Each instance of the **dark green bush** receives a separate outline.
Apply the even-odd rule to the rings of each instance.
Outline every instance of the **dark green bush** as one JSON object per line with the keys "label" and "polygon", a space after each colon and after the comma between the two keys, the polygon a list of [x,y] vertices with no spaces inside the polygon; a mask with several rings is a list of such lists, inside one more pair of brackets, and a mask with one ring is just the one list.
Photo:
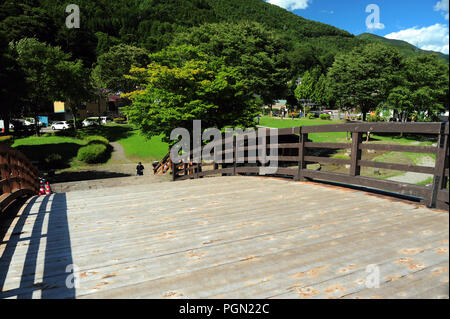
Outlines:
{"label": "dark green bush", "polygon": [[89,145],[90,144],[103,144],[107,146],[109,143],[108,139],[104,138],[106,137],[98,136],[89,136],[85,138]]}
{"label": "dark green bush", "polygon": [[114,122],[119,124],[123,124],[127,122],[127,119],[124,117],[117,117],[113,119]]}
{"label": "dark green bush", "polygon": [[320,114],[319,118],[322,120],[331,120],[331,115],[329,114]]}
{"label": "dark green bush", "polygon": [[0,143],[4,143],[9,145],[13,143],[14,141],[14,137],[10,135],[6,135],[4,136],[0,136]]}
{"label": "dark green bush", "polygon": [[102,144],[90,144],[88,145],[83,147],[79,149],[77,156],[77,159],[86,163],[92,164],[95,163],[102,163],[107,161],[108,157],[108,148],[106,145]]}
{"label": "dark green bush", "polygon": [[45,161],[45,165],[50,168],[57,168],[61,167],[64,163],[63,159],[61,155],[56,153],[53,153],[49,155],[43,160]]}

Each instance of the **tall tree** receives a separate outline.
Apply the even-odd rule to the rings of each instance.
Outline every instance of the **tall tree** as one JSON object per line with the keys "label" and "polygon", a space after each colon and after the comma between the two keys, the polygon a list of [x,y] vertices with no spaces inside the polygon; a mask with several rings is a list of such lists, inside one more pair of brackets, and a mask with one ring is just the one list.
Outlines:
{"label": "tall tree", "polygon": [[82,62],[70,62],[71,55],[62,51],[59,47],[53,47],[34,38],[25,38],[11,44],[11,49],[13,50],[19,65],[25,74],[25,78],[28,89],[26,98],[29,111],[33,116],[35,120],[36,134],[40,133],[38,122],[39,113],[48,111],[53,101],[62,99],[69,86],[79,84],[68,82],[73,79],[67,77],[67,69],[72,68],[74,63],[78,64]]}
{"label": "tall tree", "polygon": [[174,45],[186,44],[196,46],[201,52],[205,53],[207,59],[213,59],[222,58],[225,64],[235,68],[246,78],[250,90],[254,93],[260,96],[265,104],[270,106],[278,99],[284,97],[286,90],[289,77],[288,70],[289,64],[284,51],[285,43],[274,33],[267,30],[260,24],[253,22],[242,22],[238,23],[229,23],[207,24],[191,29],[188,33],[184,33],[177,36],[174,41]]}
{"label": "tall tree", "polygon": [[73,126],[76,131],[77,128],[77,119],[79,110],[83,103],[93,100],[94,90],[91,85],[90,76],[90,70],[85,68],[81,59],[76,61],[65,61],[60,69],[61,74],[60,75],[62,87],[61,88],[61,96],[69,108],[73,116]]}
{"label": "tall tree", "polygon": [[8,43],[4,34],[0,32],[0,96],[2,96],[2,104],[0,108],[0,119],[4,121],[5,134],[9,134],[9,124],[11,116],[18,113],[21,102],[23,97],[26,93],[26,85],[24,75],[20,67],[11,54],[11,51],[8,45]]}
{"label": "tall tree", "polygon": [[125,77],[129,72],[132,67],[145,67],[150,61],[148,56],[148,52],[144,49],[122,44],[114,46],[106,53],[99,56],[95,67],[92,73],[92,77],[96,86],[114,92],[122,92],[127,93],[135,90],[138,84],[135,79]]}
{"label": "tall tree", "polygon": [[239,126],[248,127],[254,125],[254,117],[259,113],[259,109],[254,102],[254,96],[248,88],[248,81],[239,71],[236,67],[227,66],[222,59],[212,60],[195,47],[185,46],[170,47],[162,52],[152,56],[153,62],[146,68],[133,68],[132,72],[136,80],[141,82],[142,89],[128,94],[133,103],[125,109],[125,113],[131,122],[135,124],[149,137],[164,134],[164,140],[169,141],[171,131],[178,127],[182,127],[192,131],[192,121],[196,119],[202,120],[202,128],[215,127],[221,129],[227,126]]}
{"label": "tall tree", "polygon": [[382,102],[387,100],[390,90],[401,82],[402,57],[399,51],[385,46],[381,44],[370,44],[363,47],[356,48],[349,53],[338,56],[328,73],[328,83],[330,92],[334,97],[338,105],[341,109],[346,109],[358,107],[363,115],[363,120],[366,121],[366,113],[375,108]]}

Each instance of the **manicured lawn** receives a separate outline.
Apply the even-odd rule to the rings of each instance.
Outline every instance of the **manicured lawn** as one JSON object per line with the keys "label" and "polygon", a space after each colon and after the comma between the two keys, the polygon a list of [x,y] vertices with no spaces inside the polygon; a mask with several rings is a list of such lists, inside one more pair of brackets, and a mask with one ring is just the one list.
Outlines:
{"label": "manicured lawn", "polygon": [[149,161],[160,160],[169,152],[169,147],[167,143],[162,142],[161,137],[157,136],[148,139],[139,133],[141,132],[133,127],[133,126],[125,124],[118,124],[113,123],[97,127],[90,127],[80,130],[80,136],[98,135],[103,136],[112,142],[117,142],[123,146],[126,156],[134,160]]}
{"label": "manicured lawn", "polygon": [[[169,148],[167,143],[162,142],[161,137],[154,137],[149,139],[139,134],[141,133],[130,125],[108,124],[109,125],[96,126],[80,129],[75,133],[69,131],[43,134],[43,136],[39,137],[32,136],[15,140],[12,146],[24,153],[30,160],[44,163],[45,159],[51,154],[60,154],[64,163],[61,168],[72,168],[86,165],[76,159],[79,148],[87,144],[85,140],[88,136],[98,135],[106,138],[111,142],[115,142],[119,143],[123,146],[126,156],[133,160],[150,161],[162,159],[167,153]],[[71,135],[69,136],[57,136],[59,135]]]}
{"label": "manicured lawn", "polygon": [[125,151],[126,156],[138,160],[149,161],[160,160],[168,153],[169,149],[169,145],[161,140],[161,136],[156,136],[148,139],[144,136],[140,135],[138,130],[133,130],[131,135],[123,139],[116,141],[121,144]]}
{"label": "manicured lawn", "polygon": [[329,124],[341,124],[346,121],[334,120],[326,120],[316,119],[310,120],[305,118],[287,119],[281,119],[274,117],[264,116],[260,118],[260,126],[263,126],[275,128],[286,128],[300,126],[326,125]]}

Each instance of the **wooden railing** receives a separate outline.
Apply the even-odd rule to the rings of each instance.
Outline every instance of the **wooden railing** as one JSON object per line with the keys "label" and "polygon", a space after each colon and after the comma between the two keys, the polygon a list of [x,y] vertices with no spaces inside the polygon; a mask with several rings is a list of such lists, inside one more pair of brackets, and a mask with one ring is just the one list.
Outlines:
{"label": "wooden railing", "polygon": [[39,173],[36,167],[32,165],[28,159],[20,152],[0,143],[0,170],[1,174],[0,179],[0,213],[14,201],[19,198],[28,195],[34,195],[38,194],[39,188]]}
{"label": "wooden railing", "polygon": [[171,166],[172,164],[170,160],[170,151],[153,169],[155,175],[160,174],[164,174],[170,170],[172,166]]}
{"label": "wooden railing", "polygon": [[[321,181],[328,181],[351,185],[361,186],[421,198],[423,203],[430,207],[435,207],[448,209],[449,201],[449,192],[446,187],[449,177],[449,127],[448,123],[368,123],[310,126],[297,127],[284,129],[278,129],[278,168],[275,176],[290,177],[298,181],[316,180]],[[225,175],[252,174],[258,176],[262,163],[253,164],[249,163],[248,151],[258,146],[244,147],[246,152],[244,158],[237,158],[236,143],[237,139],[235,135],[232,139],[233,148],[223,150],[223,145],[232,141],[221,141],[218,154],[220,161],[207,163],[192,163],[192,151],[190,160],[172,166],[174,180],[188,179],[220,174]],[[367,150],[432,154],[436,159],[434,167],[379,162],[362,159],[362,150]],[[431,186],[425,186],[380,179],[373,177],[361,176],[361,167],[366,167],[429,174],[434,178]],[[437,142],[435,146],[400,145],[364,143],[363,138],[368,132],[373,133],[413,134],[430,136],[434,137]],[[308,139],[311,133],[347,132],[351,134],[351,143],[315,143]],[[307,169],[307,165],[312,163],[326,163],[344,165],[348,168],[348,174]],[[330,158],[321,155],[318,149],[327,150],[346,149],[350,150],[350,159]],[[224,163],[224,154],[233,152],[232,162]],[[268,140],[266,152],[271,146]]]}

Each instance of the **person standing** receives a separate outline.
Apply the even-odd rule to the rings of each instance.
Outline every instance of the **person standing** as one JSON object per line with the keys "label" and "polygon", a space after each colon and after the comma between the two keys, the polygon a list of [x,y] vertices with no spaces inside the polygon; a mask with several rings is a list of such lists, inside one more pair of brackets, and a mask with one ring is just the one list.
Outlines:
{"label": "person standing", "polygon": [[145,168],[144,167],[141,162],[139,162],[136,168],[137,176],[142,176],[145,174],[143,173]]}

